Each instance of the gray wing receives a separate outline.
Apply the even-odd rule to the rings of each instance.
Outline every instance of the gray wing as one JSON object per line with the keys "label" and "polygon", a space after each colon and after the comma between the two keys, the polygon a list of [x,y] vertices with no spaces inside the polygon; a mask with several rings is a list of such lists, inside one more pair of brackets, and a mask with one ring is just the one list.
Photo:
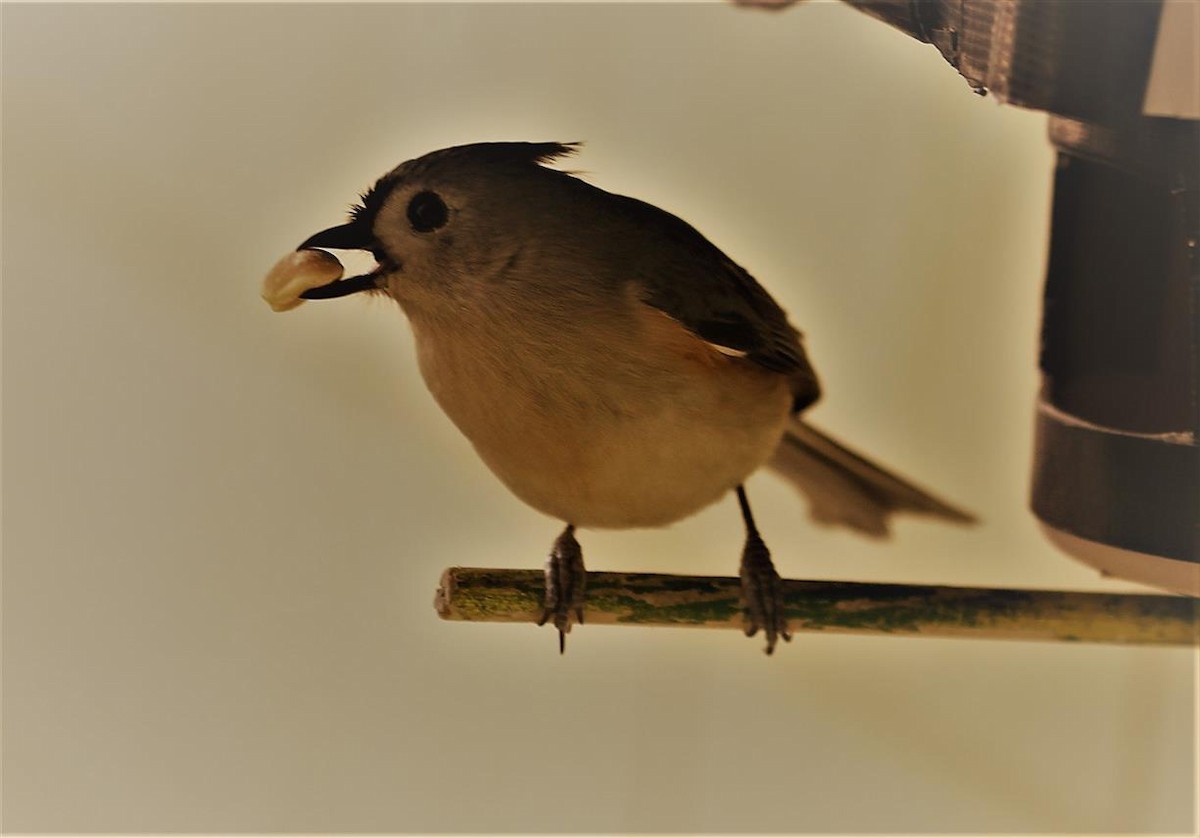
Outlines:
{"label": "gray wing", "polygon": [[758,282],[695,229],[674,215],[632,198],[613,196],[623,203],[622,211],[634,220],[647,245],[638,251],[637,277],[644,287],[644,301],[675,319],[703,340],[742,355],[763,367],[788,376],[794,398],[793,409],[797,413],[820,398],[820,384],[802,346],[802,335],[789,323],[786,314]]}

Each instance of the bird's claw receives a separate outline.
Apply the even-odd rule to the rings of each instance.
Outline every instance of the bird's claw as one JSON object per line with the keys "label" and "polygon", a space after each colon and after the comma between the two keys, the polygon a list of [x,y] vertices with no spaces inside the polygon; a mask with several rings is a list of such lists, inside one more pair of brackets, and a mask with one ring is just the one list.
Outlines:
{"label": "bird's claw", "polygon": [[769,552],[757,532],[751,532],[748,536],[741,563],[740,572],[743,623],[746,636],[751,637],[763,628],[767,643],[765,650],[766,654],[772,654],[779,638],[790,642],[792,638],[785,615],[782,582],[771,561]]}
{"label": "bird's claw", "polygon": [[545,595],[543,612],[538,622],[539,627],[553,618],[553,624],[558,631],[560,655],[565,651],[565,635],[570,631],[573,621],[583,625],[584,618],[583,608],[586,590],[586,570],[584,566],[581,548],[574,536],[574,527],[569,525],[556,540],[545,565]]}

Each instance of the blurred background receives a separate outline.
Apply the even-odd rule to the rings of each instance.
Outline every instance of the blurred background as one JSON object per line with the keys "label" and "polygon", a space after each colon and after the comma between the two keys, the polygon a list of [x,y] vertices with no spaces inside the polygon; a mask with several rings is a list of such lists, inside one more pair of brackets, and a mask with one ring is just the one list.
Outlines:
{"label": "blurred background", "polygon": [[[767,473],[749,483],[759,523],[784,577],[1130,591],[1049,548],[1027,509],[1037,333],[1053,160],[1043,116],[976,97],[932,49],[838,3],[810,3],[776,15],[724,5],[7,5],[3,10],[3,432],[4,828],[10,832],[1193,832],[1195,828],[1195,650],[802,634],[770,659],[737,632],[584,626],[560,659],[553,632],[528,625],[443,624],[431,605],[444,566],[539,567],[560,525],[521,505],[491,476],[423,389],[403,316],[387,301],[347,298],[274,315],[258,297],[261,275],[308,234],[341,221],[357,194],[398,162],[447,145],[487,140],[586,140],[568,166],[603,188],[648,200],[687,219],[769,287],[804,333],[827,394],[810,416],[822,427],[982,516],[972,530],[902,520],[891,542],[872,542],[809,523],[799,496]],[[741,544],[740,519],[732,499],[665,530],[581,534],[590,569],[735,575]]]}

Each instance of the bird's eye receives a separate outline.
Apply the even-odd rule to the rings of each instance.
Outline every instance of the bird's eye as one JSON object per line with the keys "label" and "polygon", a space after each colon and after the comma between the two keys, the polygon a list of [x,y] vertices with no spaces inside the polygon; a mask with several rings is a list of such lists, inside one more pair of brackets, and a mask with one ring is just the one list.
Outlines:
{"label": "bird's eye", "polygon": [[411,200],[407,209],[407,217],[413,229],[417,232],[430,232],[443,226],[448,221],[448,210],[446,205],[438,195],[432,192],[426,191],[417,194]]}

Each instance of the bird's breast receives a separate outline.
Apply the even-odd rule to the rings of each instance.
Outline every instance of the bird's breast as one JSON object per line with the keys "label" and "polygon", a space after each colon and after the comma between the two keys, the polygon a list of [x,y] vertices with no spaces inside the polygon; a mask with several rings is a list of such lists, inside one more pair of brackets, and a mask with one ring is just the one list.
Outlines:
{"label": "bird's breast", "polygon": [[452,319],[410,312],[423,379],[440,406],[469,439],[487,465],[518,497],[542,512],[579,526],[610,527],[658,526],[680,519],[719,499],[768,459],[781,439],[791,400],[785,378],[746,361],[723,356],[669,317],[634,301],[623,309],[587,317],[534,319],[500,311],[457,311]]}

